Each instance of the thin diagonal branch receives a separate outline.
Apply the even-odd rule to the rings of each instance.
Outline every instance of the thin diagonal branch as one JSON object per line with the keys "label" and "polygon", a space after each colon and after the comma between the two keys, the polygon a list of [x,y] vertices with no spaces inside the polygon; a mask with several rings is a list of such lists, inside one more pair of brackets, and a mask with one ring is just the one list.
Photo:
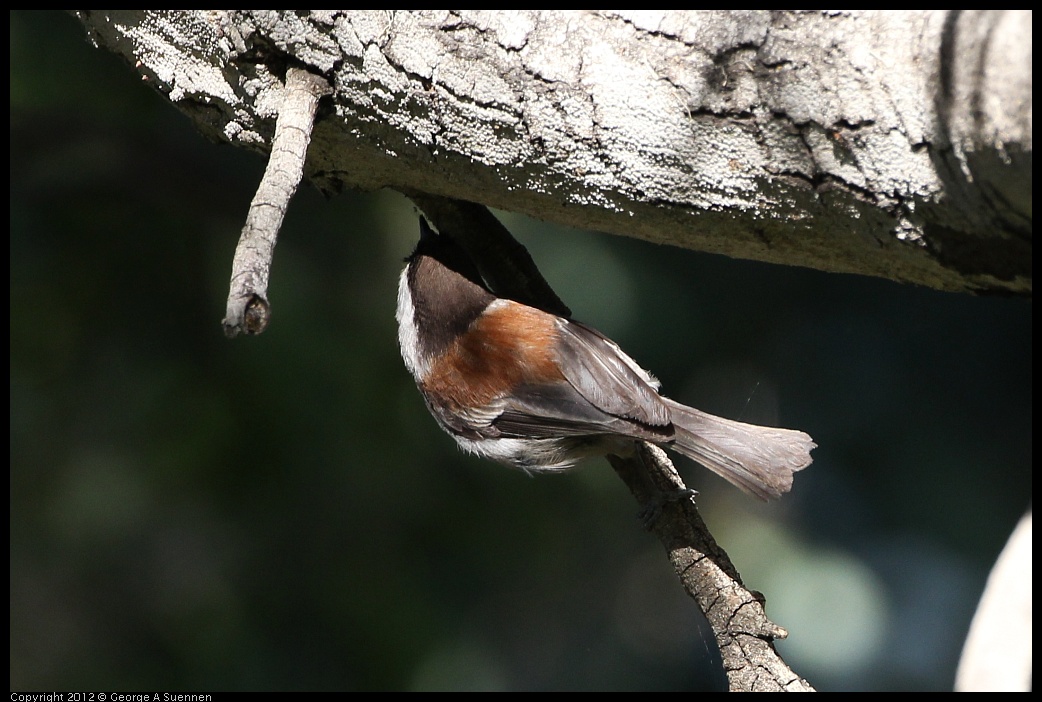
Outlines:
{"label": "thin diagonal branch", "polygon": [[[787,637],[787,632],[766,618],[763,596],[747,590],[732,562],[710,533],[691,498],[670,500],[687,492],[687,487],[665,453],[656,446],[642,442],[633,457],[608,456],[608,460],[640,505],[642,513],[657,513],[649,528],[663,544],[682,586],[702,610],[714,631],[732,691],[813,691],[812,687],[789,668],[774,648],[773,641]],[[568,309],[552,290],[524,249],[484,206],[426,194],[407,193],[439,230],[457,239],[475,261],[497,295],[512,298],[554,313],[570,316]]]}
{"label": "thin diagonal branch", "polygon": [[709,531],[692,499],[663,500],[663,496],[682,495],[688,489],[667,455],[657,446],[642,441],[634,458],[607,457],[610,463],[644,510],[654,507],[659,513],[650,528],[663,544],[682,586],[703,612],[714,632],[728,678],[730,691],[814,691],[809,683],[792,671],[776,651],[772,641],[787,638],[787,631],[770,621],[765,614],[763,596],[746,589],[736,568]]}

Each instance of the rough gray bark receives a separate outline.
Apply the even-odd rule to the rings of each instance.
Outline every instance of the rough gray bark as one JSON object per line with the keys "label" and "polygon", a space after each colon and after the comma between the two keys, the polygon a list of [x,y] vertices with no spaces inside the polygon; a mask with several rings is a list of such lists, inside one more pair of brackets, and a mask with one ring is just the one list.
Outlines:
{"label": "rough gray bark", "polygon": [[324,190],[386,187],[468,200],[556,222],[753,259],[879,276],[947,290],[1031,294],[1031,13],[997,11],[847,12],[94,11],[79,13],[95,40],[119,53],[213,138],[268,151],[286,66],[300,65],[327,78],[334,90],[317,123],[305,176]]}

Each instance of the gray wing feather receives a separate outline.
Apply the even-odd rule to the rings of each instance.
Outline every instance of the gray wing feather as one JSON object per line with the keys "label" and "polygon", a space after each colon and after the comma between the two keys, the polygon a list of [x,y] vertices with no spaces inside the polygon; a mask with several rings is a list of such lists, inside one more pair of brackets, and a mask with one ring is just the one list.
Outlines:
{"label": "gray wing feather", "polygon": [[672,427],[645,427],[632,420],[614,416],[595,406],[568,383],[524,385],[516,389],[504,403],[502,411],[492,424],[503,436],[534,437],[586,436],[612,433],[656,441],[672,439]]}
{"label": "gray wing feather", "polygon": [[580,323],[562,320],[557,324],[560,332],[558,344],[562,371],[574,389],[594,406],[611,415],[632,420],[651,427],[665,427],[671,424],[670,412],[657,391],[658,381],[642,369],[613,342],[595,330]]}

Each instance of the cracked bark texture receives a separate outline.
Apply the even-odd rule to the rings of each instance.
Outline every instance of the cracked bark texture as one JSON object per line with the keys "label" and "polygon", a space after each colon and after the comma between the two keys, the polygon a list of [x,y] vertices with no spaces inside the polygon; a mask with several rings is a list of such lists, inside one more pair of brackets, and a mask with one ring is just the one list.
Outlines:
{"label": "cracked bark texture", "polygon": [[285,71],[292,64],[323,75],[335,90],[321,105],[304,177],[323,190],[391,188],[472,201],[554,222],[738,257],[889,278],[944,290],[1031,295],[1031,13],[1009,11],[819,12],[691,11],[83,11],[78,13],[94,41],[118,53],[212,138],[268,152]]}

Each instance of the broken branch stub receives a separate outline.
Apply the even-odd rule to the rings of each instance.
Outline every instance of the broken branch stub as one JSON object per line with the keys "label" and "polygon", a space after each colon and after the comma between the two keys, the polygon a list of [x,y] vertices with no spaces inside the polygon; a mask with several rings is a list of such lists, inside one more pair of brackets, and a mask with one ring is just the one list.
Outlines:
{"label": "broken branch stub", "polygon": [[271,314],[267,290],[274,248],[281,225],[290,201],[301,180],[319,99],[332,91],[326,79],[300,68],[292,67],[287,70],[284,98],[278,115],[268,163],[250,207],[234,256],[225,318],[222,323],[226,335],[232,339],[240,333],[259,334],[267,327]]}

